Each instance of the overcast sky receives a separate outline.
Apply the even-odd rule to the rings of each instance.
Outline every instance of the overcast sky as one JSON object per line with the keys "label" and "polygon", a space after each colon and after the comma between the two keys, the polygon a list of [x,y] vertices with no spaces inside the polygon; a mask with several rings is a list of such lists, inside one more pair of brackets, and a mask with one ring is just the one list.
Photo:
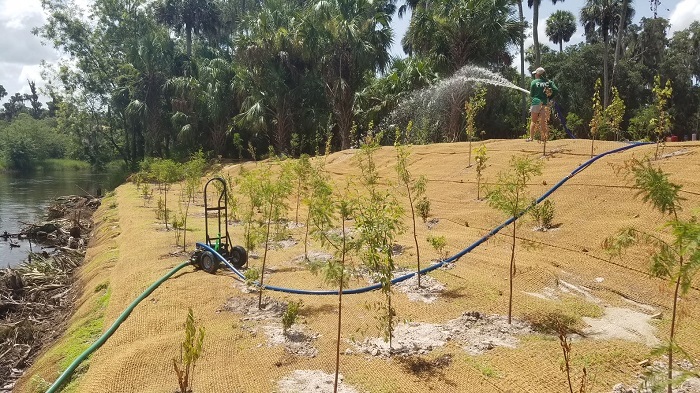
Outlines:
{"label": "overcast sky", "polygon": [[[42,45],[38,37],[31,34],[31,29],[43,24],[45,19],[39,0],[0,0],[0,85],[4,86],[10,96],[19,91],[23,94],[29,92],[27,79],[36,81],[38,87],[45,84],[40,75],[40,64],[42,60],[52,62],[58,59],[58,53],[50,47]],[[669,18],[671,23],[671,32],[687,28],[692,21],[700,20],[700,0],[662,0],[658,10],[658,16]],[[555,49],[556,45],[550,42],[545,34],[546,19],[556,10],[569,10],[578,18],[578,13],[586,0],[569,0],[553,5],[549,0],[543,0],[540,12],[539,31],[540,41]],[[404,56],[400,43],[408,25],[409,15],[401,19],[395,16],[393,24],[395,32],[394,44],[391,49],[393,55]],[[652,17],[648,1],[631,1],[636,11],[634,19],[635,23],[643,17]],[[583,28],[579,25],[576,32],[567,45],[575,44],[584,41]],[[532,9],[525,8],[526,18],[531,21]],[[92,0],[77,0],[78,4],[85,5]],[[532,44],[531,35],[526,41],[526,47]],[[519,65],[519,57],[517,53],[514,64]],[[398,0],[398,4],[403,4],[402,0]]]}

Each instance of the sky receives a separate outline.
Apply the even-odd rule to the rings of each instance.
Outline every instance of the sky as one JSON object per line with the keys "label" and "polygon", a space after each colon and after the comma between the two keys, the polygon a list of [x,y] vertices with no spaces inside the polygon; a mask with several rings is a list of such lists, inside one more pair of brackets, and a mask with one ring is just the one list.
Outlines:
{"label": "sky", "polygon": [[[51,46],[43,45],[40,39],[31,33],[31,29],[42,25],[45,19],[40,0],[0,0],[0,85],[4,86],[10,96],[17,92],[24,94],[29,92],[27,79],[35,81],[38,87],[44,86],[46,82],[41,79],[41,60],[51,63],[58,60],[59,55]],[[658,10],[658,16],[668,18],[671,24],[670,34],[688,27],[693,21],[700,20],[700,0],[661,0]],[[569,10],[578,18],[578,13],[586,0],[568,0],[552,5],[551,1],[542,0],[538,30],[541,42],[549,45],[552,49],[556,49],[556,45],[548,41],[545,31],[546,20],[555,10]],[[392,24],[394,31],[394,43],[391,48],[391,53],[396,56],[405,57],[400,42],[407,28],[410,14],[402,18],[394,17]],[[653,17],[648,1],[630,0],[635,10],[634,22],[636,23],[643,17]],[[584,40],[583,29],[580,25],[568,43],[563,46],[580,43]],[[519,66],[519,54],[515,47],[513,51],[515,57],[514,66]],[[529,22],[532,18],[532,10],[526,7],[524,11]],[[76,0],[77,3],[85,7],[92,0]],[[531,31],[525,42],[526,47],[532,45]],[[397,3],[402,5],[402,0]]]}

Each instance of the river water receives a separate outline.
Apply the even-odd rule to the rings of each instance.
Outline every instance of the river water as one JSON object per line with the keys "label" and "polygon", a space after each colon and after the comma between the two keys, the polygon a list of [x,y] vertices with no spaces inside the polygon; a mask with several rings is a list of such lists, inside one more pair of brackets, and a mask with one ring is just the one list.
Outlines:
{"label": "river water", "polygon": [[[6,231],[11,234],[18,234],[25,224],[38,222],[46,217],[47,207],[55,201],[56,197],[68,195],[97,195],[115,187],[118,181],[106,173],[93,173],[86,171],[75,171],[68,170],[48,173],[40,173],[24,175],[0,173],[0,234]],[[13,237],[12,242],[18,243],[20,247],[11,247],[9,240],[0,237],[0,268],[15,266],[25,259],[31,248],[35,252],[41,250],[39,246],[25,239],[19,240]]]}

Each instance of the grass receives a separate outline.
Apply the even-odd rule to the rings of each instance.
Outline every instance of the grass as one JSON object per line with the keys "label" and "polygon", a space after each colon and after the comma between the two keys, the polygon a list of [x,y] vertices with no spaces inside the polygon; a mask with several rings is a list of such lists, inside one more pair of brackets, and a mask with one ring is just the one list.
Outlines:
{"label": "grass", "polygon": [[[104,279],[94,284],[94,289],[84,294],[84,301],[80,301],[74,316],[61,338],[50,346],[45,354],[41,356],[27,373],[31,376],[26,387],[32,392],[45,392],[50,385],[49,381],[55,380],[59,373],[67,369],[73,361],[99,338],[104,329],[104,313],[111,299],[112,289],[108,280]],[[112,224],[98,226],[93,234],[100,232],[106,241],[99,240],[94,238],[93,248],[104,249],[93,257],[85,261],[79,274],[86,283],[90,282],[90,271],[114,262],[118,257],[118,251],[113,237],[119,234],[119,226]],[[71,379],[62,389],[63,393],[77,392],[81,377],[90,367],[89,357],[75,371]],[[116,210],[100,209],[94,218],[98,222],[106,219],[111,223],[119,220],[109,220],[116,217]]]}
{"label": "grass", "polygon": [[484,361],[481,361],[472,356],[470,357],[465,357],[465,362],[480,372],[484,376],[488,378],[495,378],[499,376],[498,371],[491,365]]}
{"label": "grass", "polygon": [[[91,310],[81,319],[69,327],[62,341],[45,355],[45,358],[61,359],[57,362],[58,369],[62,372],[68,368],[74,360],[93,344],[102,333],[104,325],[104,311],[108,304],[111,294],[111,290],[106,282],[97,286],[95,292],[103,292],[95,301]],[[86,360],[76,369],[68,383],[62,391],[63,393],[76,392],[80,377],[83,374],[89,369],[89,359]],[[37,387],[37,381],[41,382],[43,379],[36,374],[32,379]],[[38,383],[39,387],[44,384]]]}
{"label": "grass", "polygon": [[88,171],[91,169],[91,165],[89,163],[82,161],[70,159],[47,159],[41,163],[41,168],[46,171],[66,171],[70,170],[75,171]]}

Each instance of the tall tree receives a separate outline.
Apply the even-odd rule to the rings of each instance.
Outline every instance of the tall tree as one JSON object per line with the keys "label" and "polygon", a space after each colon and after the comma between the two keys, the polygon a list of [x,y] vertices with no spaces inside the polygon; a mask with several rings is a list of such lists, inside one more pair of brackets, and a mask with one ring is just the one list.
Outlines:
{"label": "tall tree", "polygon": [[353,109],[355,102],[355,96],[362,86],[367,74],[384,70],[390,62],[388,50],[392,42],[391,17],[396,9],[392,1],[384,0],[377,1],[367,0],[321,0],[312,7],[313,12],[304,27],[304,35],[309,43],[309,47],[322,76],[326,94],[331,106],[340,139],[341,149],[347,149],[351,147],[350,132],[353,120]]}
{"label": "tall tree", "polygon": [[270,0],[258,14],[252,14],[242,22],[247,33],[236,40],[237,54],[236,60],[239,65],[239,85],[247,94],[237,119],[241,124],[263,131],[279,153],[290,154],[291,137],[295,130],[299,112],[303,111],[301,105],[301,91],[305,77],[309,67],[304,58],[302,40],[299,36],[300,30],[300,8],[293,2],[281,0]]}
{"label": "tall tree", "polygon": [[[614,85],[615,79],[618,62],[621,55],[623,35],[626,28],[629,23],[627,14],[629,5],[629,0],[623,0],[621,14],[618,21],[616,42],[615,47],[613,66],[612,75],[612,81]],[[632,14],[635,11],[631,10]]]}
{"label": "tall tree", "polygon": [[[606,108],[610,101],[609,96],[610,87],[609,74],[609,48],[610,36],[615,34],[618,26],[617,22],[621,16],[622,1],[618,0],[588,0],[580,12],[580,22],[583,24],[587,40],[594,43],[598,38],[602,38],[604,48],[603,57],[603,106]],[[625,13],[626,18],[632,18],[633,12],[628,9]]]}
{"label": "tall tree", "polygon": [[9,101],[3,104],[4,110],[4,115],[7,121],[11,121],[18,115],[23,112],[26,112],[26,106],[23,101],[27,98],[19,93],[15,93],[15,95],[9,97]]}
{"label": "tall tree", "polygon": [[173,28],[175,32],[179,34],[184,31],[186,42],[186,55],[191,58],[192,52],[192,35],[201,33],[206,36],[210,36],[216,33],[220,20],[220,11],[216,3],[211,0],[164,0],[156,4],[155,9],[155,15],[157,20],[169,27]]}
{"label": "tall tree", "polygon": [[549,17],[546,22],[546,33],[550,40],[551,41],[556,44],[558,43],[560,48],[560,54],[563,50],[563,42],[568,42],[573,34],[576,30],[576,20],[574,14],[568,11],[564,11],[558,10]]}
{"label": "tall tree", "polygon": [[[528,87],[525,85],[525,45],[524,47],[525,31],[527,24],[524,19],[523,4],[523,0],[516,0],[518,8],[519,21],[521,25],[521,33],[519,38],[520,60],[520,85],[523,89]],[[528,106],[526,102],[527,96],[526,98],[527,93],[521,91],[522,123],[527,125],[528,111]]]}
{"label": "tall tree", "polygon": [[39,100],[35,81],[27,80],[30,89],[30,93],[24,95],[26,101],[30,103],[31,108],[29,108],[29,112],[33,118],[38,119],[42,116],[42,104]]}
{"label": "tall tree", "polygon": [[[541,0],[528,0],[528,7],[533,9],[533,37],[535,52],[535,68],[540,67],[541,63],[541,56],[539,40],[538,23],[539,25],[539,8],[541,4]],[[563,0],[552,0],[552,4],[556,4],[558,2],[563,2]]]}
{"label": "tall tree", "polygon": [[432,60],[445,73],[451,74],[470,62],[497,68],[510,65],[510,58],[507,53],[508,46],[517,44],[522,34],[522,25],[514,15],[512,0],[496,0],[492,1],[474,0],[460,0],[456,2],[448,0],[437,0],[430,3],[430,7],[418,8],[414,11],[411,22],[402,42],[405,52],[408,47],[415,54]]}

